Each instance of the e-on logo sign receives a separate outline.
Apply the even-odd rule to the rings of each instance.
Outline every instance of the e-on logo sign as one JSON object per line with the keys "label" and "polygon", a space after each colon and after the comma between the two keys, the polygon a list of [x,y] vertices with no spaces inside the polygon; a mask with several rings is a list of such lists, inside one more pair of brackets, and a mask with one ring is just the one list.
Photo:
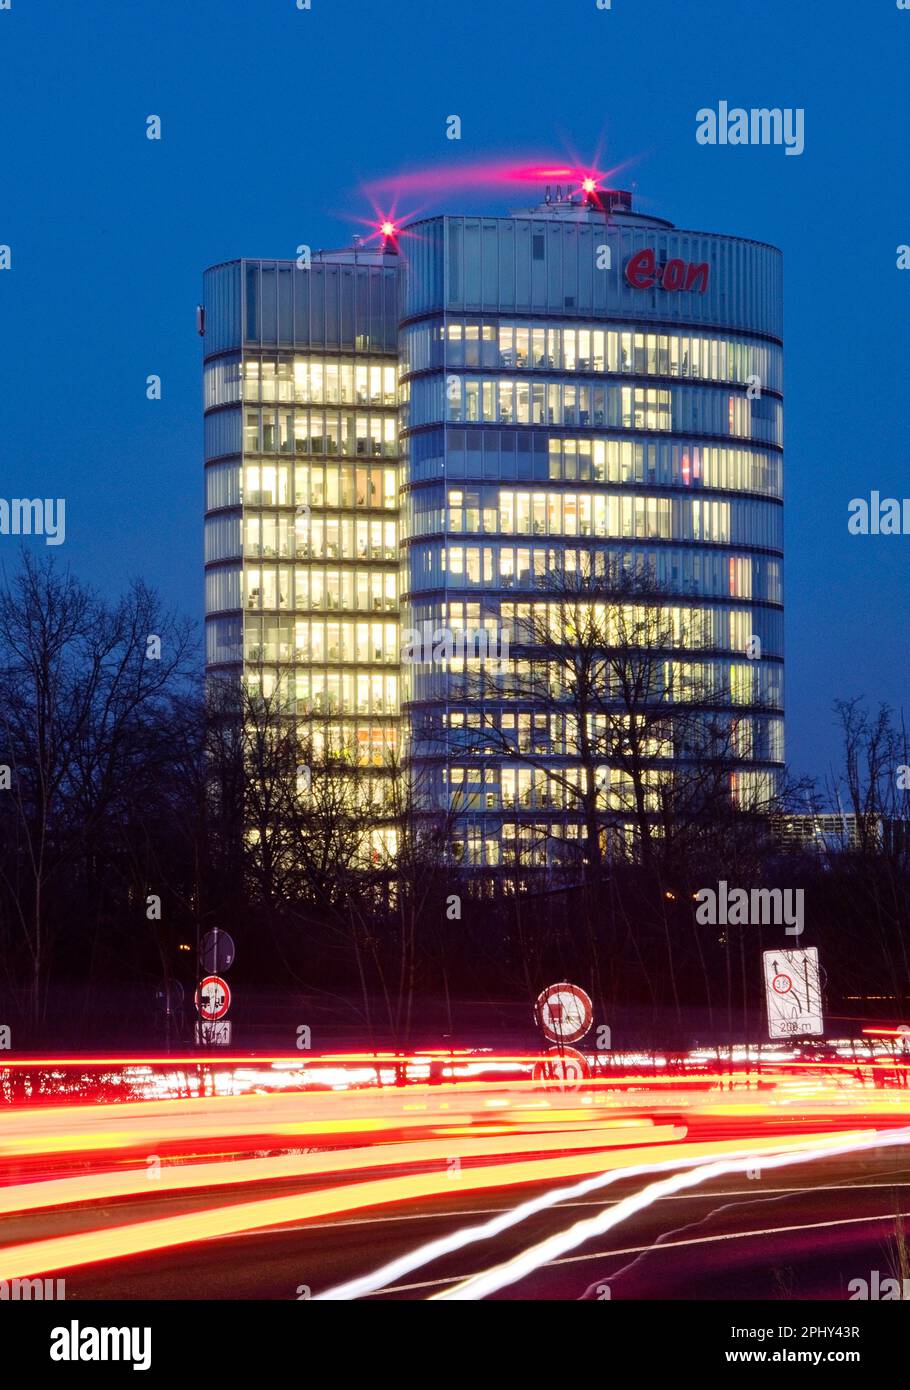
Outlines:
{"label": "e-on logo sign", "polygon": [[656,285],[666,291],[691,291],[706,292],[709,280],[709,265],[705,263],[688,263],[678,258],[668,260],[665,265],[658,265],[654,248],[646,248],[633,255],[625,265],[625,276],[629,284],[636,289],[650,288]]}

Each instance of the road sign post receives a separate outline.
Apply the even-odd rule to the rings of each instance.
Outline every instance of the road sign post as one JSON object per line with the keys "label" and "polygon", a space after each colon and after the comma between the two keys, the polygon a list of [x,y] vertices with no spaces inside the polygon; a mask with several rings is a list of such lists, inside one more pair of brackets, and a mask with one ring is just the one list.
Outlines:
{"label": "road sign post", "polygon": [[547,1040],[557,1045],[548,1049],[547,1055],[535,1063],[532,1070],[532,1080],[550,1084],[563,1091],[575,1089],[587,1078],[589,1071],[585,1057],[569,1044],[577,1042],[587,1034],[593,1023],[593,1004],[587,992],[566,980],[547,986],[536,999],[534,1010],[536,1022]]}
{"label": "road sign post", "polygon": [[549,986],[539,995],[535,1005],[535,1017],[547,1040],[560,1044],[575,1043],[586,1035],[593,1023],[593,1004],[587,993],[576,985],[563,981]]}
{"label": "road sign post", "polygon": [[229,1046],[231,1039],[231,1025],[226,1019],[231,1001],[231,993],[228,985],[222,977],[213,974],[205,977],[201,982],[196,992],[195,1001],[200,1020],[196,1022],[195,1034],[197,1045],[210,1046]]}
{"label": "road sign post", "polygon": [[791,951],[763,951],[763,973],[767,1009],[769,1038],[773,1040],[806,1036],[824,1036],[824,1026],[818,951],[815,947]]}
{"label": "road sign post", "polygon": [[206,933],[199,944],[199,973],[203,976],[196,993],[196,1006],[201,1020],[196,1022],[195,1035],[197,1045],[215,1047],[230,1046],[233,1027],[226,1017],[231,1003],[231,991],[223,977],[234,961],[236,952],[232,935],[219,928],[214,928]]}
{"label": "road sign post", "polygon": [[213,1021],[197,1020],[195,1026],[195,1040],[197,1045],[212,1047],[230,1047],[232,1035],[232,1026],[230,1020],[221,1020]]}

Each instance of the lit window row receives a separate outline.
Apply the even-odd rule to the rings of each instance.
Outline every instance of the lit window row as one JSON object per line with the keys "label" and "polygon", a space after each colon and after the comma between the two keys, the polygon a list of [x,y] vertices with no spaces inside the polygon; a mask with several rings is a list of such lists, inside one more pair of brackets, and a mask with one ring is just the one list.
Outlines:
{"label": "lit window row", "polygon": [[269,453],[291,453],[308,455],[367,456],[397,456],[397,415],[295,409],[291,410],[263,408],[244,411],[243,449],[246,454]]}
{"label": "lit window row", "polygon": [[[748,707],[758,705],[777,710],[781,705],[781,671],[779,662],[736,660],[720,655],[696,661],[666,659],[654,681],[668,702],[684,703],[696,707],[709,699],[713,703]],[[481,663],[473,658],[461,663],[450,662],[444,669],[432,669],[411,672],[410,701],[460,701],[478,698],[478,679]],[[531,679],[541,679],[541,662],[532,663],[510,656],[509,662],[487,664],[484,694],[486,701],[526,699]],[[544,663],[550,689],[550,698],[569,698],[567,674],[556,662]]]}
{"label": "lit window row", "polygon": [[[482,380],[453,376],[446,381],[447,418],[450,422],[552,425],[604,426],[612,420],[608,405],[614,390],[562,382],[534,382],[493,378]],[[618,388],[619,416],[615,423],[628,428],[667,430],[672,428],[670,390],[637,386]],[[420,423],[419,416],[412,423]]]}
{"label": "lit window row", "polygon": [[277,358],[247,359],[242,366],[239,357],[222,359],[206,364],[204,375],[204,408],[246,401],[271,403],[336,404],[380,407],[397,405],[397,365],[386,360],[281,356]]}
{"label": "lit window row", "polygon": [[551,438],[548,442],[550,479],[672,486],[703,487],[735,491],[749,491],[780,497],[782,472],[780,456],[759,450],[720,445],[688,445],[667,442],[639,443],[628,440]]}
{"label": "lit window row", "polygon": [[[407,457],[406,477],[410,484],[443,478],[479,480],[540,481],[548,480],[642,482],[691,487],[727,488],[780,496],[782,467],[780,454],[762,446],[695,443],[679,436],[728,433],[726,399],[715,396],[711,406],[711,419],[692,408],[692,430],[678,429],[674,438],[649,441],[626,438],[615,440],[602,438],[613,426],[594,435],[566,438],[549,431],[509,427],[435,427],[403,438]],[[780,421],[779,402],[772,402],[775,418],[761,423],[771,445]]]}
{"label": "lit window row", "polygon": [[[481,770],[475,766],[468,765],[463,767],[452,767],[449,772],[450,802],[453,807],[462,810],[482,809],[486,810],[546,808],[551,810],[582,811],[582,768],[573,770],[562,767],[501,767]],[[614,768],[601,767],[595,770],[598,788],[597,803],[601,810],[630,812],[636,808],[635,786],[631,777]],[[642,776],[647,811],[657,811],[660,807],[659,790],[668,781],[666,772],[647,769]]]}
{"label": "lit window row", "polygon": [[[730,502],[645,496],[553,493],[504,493],[501,497],[499,520],[501,534],[521,534],[574,536],[696,539],[712,542],[730,541]],[[460,573],[466,564],[463,559],[451,558],[442,564],[452,573]],[[412,524],[417,535],[424,520],[432,522],[432,513],[423,518],[417,513]],[[462,547],[449,547],[449,557],[462,556]],[[478,548],[469,547],[464,553],[479,554]],[[678,520],[676,531],[670,518]]]}
{"label": "lit window row", "polygon": [[396,622],[375,623],[342,621],[296,620],[292,629],[254,628],[245,630],[245,659],[250,662],[344,663],[400,665],[399,629]]}
{"label": "lit window row", "polygon": [[[470,750],[477,758],[492,755],[509,757],[516,754],[547,755],[571,758],[578,756],[580,741],[577,717],[571,713],[519,711],[467,710],[451,710],[442,720],[449,733],[442,737],[450,750]],[[726,734],[720,741],[726,751],[735,756],[753,756],[759,744],[763,744],[765,760],[782,761],[784,720],[775,717],[765,718],[738,714],[728,719]],[[587,747],[595,751],[616,742],[623,728],[629,726],[629,718],[611,717],[609,727],[605,715],[591,714],[586,721]],[[653,739],[649,756],[674,757],[673,747],[666,733]],[[710,715],[711,731],[703,725],[702,734],[706,743],[715,734],[716,715]],[[496,780],[498,763],[489,764],[486,775],[489,780]]]}
{"label": "lit window row", "polygon": [[237,463],[223,462],[210,465],[206,470],[206,506],[208,510],[234,506],[312,506],[396,510],[398,505],[397,471],[395,467],[375,465],[327,465],[297,462],[249,463],[242,470]]}
{"label": "lit window row", "polygon": [[295,486],[299,489],[300,501],[318,507],[362,507],[396,509],[398,505],[398,493],[396,469],[390,468],[340,466],[298,465],[295,477]]}
{"label": "lit window row", "polygon": [[313,557],[373,559],[396,559],[395,522],[370,522],[344,517],[307,517],[290,514],[276,516],[245,516],[244,521],[244,554],[251,558],[301,558]]}
{"label": "lit window row", "polygon": [[[498,531],[506,536],[511,534],[604,536],[620,534],[622,503],[639,503],[638,514],[647,518],[654,534],[669,535],[670,498],[626,497],[598,493],[582,494],[563,492],[529,492],[502,490],[499,494],[498,512],[493,514],[498,522]],[[449,530],[480,530],[478,512],[463,507],[464,493],[453,488],[449,493]],[[637,514],[633,504],[626,509],[630,518]],[[487,513],[485,522],[491,519]]]}
{"label": "lit window row", "polygon": [[[607,536],[606,502],[619,500],[600,493],[582,494],[563,492],[518,492],[494,488],[458,488],[448,489],[448,529],[449,533],[598,535]],[[431,492],[412,495],[410,508],[415,520],[415,533],[436,529],[431,519],[436,513]],[[634,477],[629,480],[642,486],[648,485]]]}
{"label": "lit window row", "polygon": [[[481,728],[479,714],[454,711],[448,717],[449,728],[456,731],[448,740],[448,747],[483,757],[491,754],[510,757],[516,754],[555,755],[572,758],[578,756],[580,745],[576,720],[570,715],[522,712],[503,713],[499,721],[486,712],[487,723]],[[623,730],[630,727],[630,718],[617,716],[611,719],[608,730],[606,717],[590,715],[586,723],[588,734],[588,746],[593,753],[609,745],[618,746]],[[649,757],[673,757],[673,747],[668,733],[661,737],[653,736],[645,740],[642,750]],[[487,780],[498,780],[496,763],[488,766]],[[502,741],[496,742],[490,724],[501,729]]]}
{"label": "lit window row", "polygon": [[273,670],[248,666],[244,678],[251,689],[260,689],[267,698],[274,696],[284,708],[301,716],[320,718],[324,717],[370,715],[397,716],[399,709],[399,687],[397,674],[366,672],[318,670],[311,667]]}
{"label": "lit window row", "polygon": [[413,380],[411,400],[403,419],[408,430],[441,422],[495,425],[504,423],[522,433],[522,426],[555,427],[586,427],[598,430],[630,429],[653,431],[675,431],[677,435],[734,436],[780,445],[782,429],[782,402],[767,393],[753,401],[744,394],[713,386],[691,384],[666,387],[590,386],[566,382],[479,380],[442,372]]}
{"label": "lit window row", "polygon": [[[475,766],[451,767],[449,774],[450,807],[457,811],[542,809],[580,813],[583,808],[582,793],[583,783],[582,768],[568,770],[568,786],[565,768],[527,767],[505,767],[484,773]],[[636,788],[632,778],[618,769],[603,767],[595,770],[598,787],[596,800],[599,811],[629,814],[638,811]],[[670,782],[670,774],[663,770],[646,769],[641,778],[645,812],[656,813],[661,809],[661,792]]]}
{"label": "lit window row", "polygon": [[748,610],[671,605],[614,604],[573,602],[569,605],[550,601],[534,603],[502,603],[500,612],[503,625],[511,630],[513,643],[531,643],[547,634],[550,641],[576,644],[573,624],[580,623],[587,632],[589,642],[602,640],[605,644],[626,645],[631,637],[639,640],[636,645],[695,647],[703,646],[743,652],[755,629],[754,617]]}
{"label": "lit window row", "polygon": [[345,650],[356,650],[356,660],[386,662],[386,650],[391,646],[397,664],[398,636],[389,637],[389,628],[397,635],[398,623],[379,624],[357,623],[353,633],[350,624],[346,624],[344,634],[336,632],[337,624],[320,625],[321,633],[314,645],[307,622],[292,617],[264,616],[245,614],[243,628],[247,660],[272,662],[300,660],[299,651],[313,649],[315,644],[323,654],[322,659],[339,660],[338,651],[339,645]]}
{"label": "lit window row", "polygon": [[[687,550],[638,551],[628,572],[650,577],[668,589],[717,596],[741,598],[760,598],[779,604],[782,600],[781,562],[770,557],[735,556]],[[571,548],[519,547],[493,547],[491,566],[495,575],[498,569],[500,587],[536,587],[544,576],[561,566],[569,572],[604,575],[607,551]],[[414,544],[409,551],[410,586],[414,591],[442,582],[441,556],[437,544]]]}
{"label": "lit window row", "polygon": [[296,535],[296,558],[360,560],[365,561],[395,561],[398,557],[397,521],[369,521],[343,517],[325,517],[313,516]]}
{"label": "lit window row", "polygon": [[318,609],[352,611],[394,612],[397,605],[398,574],[393,569],[377,573],[366,570],[341,570],[279,565],[248,567],[245,572],[231,568],[210,569],[206,574],[206,612],[213,613],[234,609],[279,609],[289,611],[304,611]]}
{"label": "lit window row", "polygon": [[[449,319],[446,325],[417,325],[406,332],[409,372],[444,365],[478,367],[644,374],[743,383],[755,375],[768,389],[780,389],[780,350],[774,346],[685,334],[593,329],[564,325],[532,326],[499,322],[492,324]],[[440,352],[445,337],[445,356]]]}
{"label": "lit window row", "polygon": [[394,570],[376,571],[363,568],[341,570],[297,567],[295,575],[294,608],[298,610],[322,609],[349,612],[396,612],[398,605],[398,575]]}

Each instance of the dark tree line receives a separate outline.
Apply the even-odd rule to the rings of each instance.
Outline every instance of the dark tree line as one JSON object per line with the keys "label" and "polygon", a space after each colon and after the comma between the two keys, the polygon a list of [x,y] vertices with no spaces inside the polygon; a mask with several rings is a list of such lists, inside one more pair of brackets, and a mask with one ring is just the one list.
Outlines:
{"label": "dark tree line", "polygon": [[[477,757],[509,757],[567,797],[585,830],[554,858],[520,835],[495,874],[479,871],[452,853],[460,804],[437,816],[418,815],[419,768],[362,766],[320,715],[290,718],[277,699],[227,681],[201,684],[201,659],[191,627],[139,582],[114,603],[105,602],[65,570],[26,556],[0,589],[0,1023],[11,1027],[18,1048],[55,1038],[74,1048],[109,1039],[189,1041],[198,941],[208,928],[226,927],[237,941],[235,1018],[245,1043],[293,1041],[298,1024],[312,1025],[316,1047],[345,1036],[375,1043],[483,1039],[530,1031],[532,999],[552,979],[571,978],[589,989],[618,1046],[722,1041],[761,1033],[759,952],[770,946],[818,944],[827,976],[828,1009],[850,1035],[871,1015],[901,1022],[910,1011],[910,851],[906,834],[910,762],[904,730],[887,709],[870,712],[860,700],[840,705],[844,765],[823,793],[791,786],[780,798],[735,808],[730,779],[749,759],[727,699],[703,676],[669,672],[666,654],[678,640],[648,584],[622,576],[550,576],[515,639],[515,653],[536,656],[506,673],[480,669],[469,676],[492,694],[505,679],[522,708],[559,722],[564,759],[491,722],[472,731]],[[779,928],[699,926],[693,895],[721,881],[805,889],[805,938],[785,943]],[[854,815],[855,844],[783,849],[777,829],[788,812],[821,811],[823,803]],[[710,641],[691,631],[690,649],[710,655]],[[184,1007],[164,1010],[183,988]]]}

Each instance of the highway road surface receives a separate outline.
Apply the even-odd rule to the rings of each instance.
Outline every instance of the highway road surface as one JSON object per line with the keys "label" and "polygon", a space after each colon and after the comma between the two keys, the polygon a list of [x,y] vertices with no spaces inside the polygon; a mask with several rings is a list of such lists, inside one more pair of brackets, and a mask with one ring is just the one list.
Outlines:
{"label": "highway road surface", "polygon": [[257,1061],[202,1082],[152,1067],[139,1090],[121,1087],[122,1100],[88,1089],[59,1101],[52,1086],[26,1104],[16,1095],[0,1114],[0,1280],[64,1279],[66,1299],[441,1300],[830,1300],[842,1303],[910,1276],[910,1095],[898,1070],[883,1065],[881,1076],[848,1061],[666,1070],[629,1059],[575,1087],[532,1080],[527,1058],[451,1058],[429,1076],[425,1057],[369,1075],[361,1058],[315,1060],[306,1070]]}

